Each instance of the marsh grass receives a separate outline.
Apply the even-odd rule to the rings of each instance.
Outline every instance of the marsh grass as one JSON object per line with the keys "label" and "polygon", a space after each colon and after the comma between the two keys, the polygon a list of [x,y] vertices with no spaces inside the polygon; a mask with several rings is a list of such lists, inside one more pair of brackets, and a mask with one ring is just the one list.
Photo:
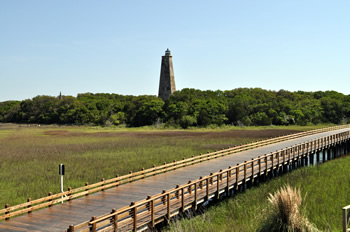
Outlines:
{"label": "marsh grass", "polygon": [[299,127],[279,129],[274,128],[253,130],[220,129],[176,130],[158,130],[150,128],[111,128],[93,127],[45,126],[0,124],[0,207],[7,203],[13,205],[25,202],[30,197],[34,199],[46,196],[48,192],[59,193],[59,184],[58,165],[63,162],[66,166],[66,174],[64,178],[64,188],[66,189],[70,186],[74,188],[82,186],[87,182],[94,183],[103,178],[113,178],[117,174],[121,175],[157,165],[188,157],[238,144],[242,144],[269,137],[283,135],[303,130]]}
{"label": "marsh grass", "polygon": [[216,136],[210,139],[210,134],[196,133],[174,133],[170,131],[140,130],[115,130],[108,128],[64,127],[30,127],[11,125],[0,126],[0,205],[7,203],[12,205],[24,202],[29,196],[33,199],[46,196],[48,192],[58,193],[59,189],[58,163],[66,164],[65,189],[69,186],[74,187],[82,186],[85,182],[94,183],[103,178],[111,178],[118,174],[122,175],[132,171],[136,171],[142,168],[147,168],[177,159],[177,160],[204,152],[237,144],[249,142],[260,138],[254,137],[246,138],[223,136]]}

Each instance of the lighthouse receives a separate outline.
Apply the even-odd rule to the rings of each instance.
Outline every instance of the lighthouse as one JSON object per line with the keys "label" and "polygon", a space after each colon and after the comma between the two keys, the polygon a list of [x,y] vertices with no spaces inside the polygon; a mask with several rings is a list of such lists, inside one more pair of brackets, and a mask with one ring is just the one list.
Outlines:
{"label": "lighthouse", "polygon": [[169,49],[167,49],[164,56],[162,56],[161,69],[160,75],[159,90],[158,97],[162,98],[165,101],[169,98],[172,93],[176,91],[174,75],[173,65],[171,53]]}

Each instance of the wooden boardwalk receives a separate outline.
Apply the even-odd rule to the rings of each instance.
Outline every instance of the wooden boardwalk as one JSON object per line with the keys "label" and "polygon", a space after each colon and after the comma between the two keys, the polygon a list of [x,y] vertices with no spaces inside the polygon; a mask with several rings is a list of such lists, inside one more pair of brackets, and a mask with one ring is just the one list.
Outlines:
{"label": "wooden boardwalk", "polygon": [[209,161],[196,164],[172,171],[143,179],[116,187],[84,197],[67,202],[48,208],[46,208],[5,221],[0,221],[0,231],[65,231],[69,225],[75,225],[90,220],[92,216],[96,216],[103,215],[110,212],[113,208],[118,209],[130,205],[130,202],[136,202],[144,199],[148,196],[159,194],[164,190],[171,189],[178,185],[186,184],[190,180],[194,180],[218,171],[252,159],[288,147],[318,138],[331,135],[350,130],[347,128],[303,137],[268,145],[261,147],[237,153]]}

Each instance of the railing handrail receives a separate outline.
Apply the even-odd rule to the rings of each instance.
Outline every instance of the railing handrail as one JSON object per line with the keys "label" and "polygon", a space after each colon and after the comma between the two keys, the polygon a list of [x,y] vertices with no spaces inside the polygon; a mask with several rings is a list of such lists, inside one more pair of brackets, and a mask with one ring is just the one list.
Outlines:
{"label": "railing handrail", "polygon": [[328,131],[337,130],[350,127],[348,123],[347,125],[334,126],[291,134],[254,142],[225,149],[213,152],[209,152],[205,154],[202,154],[178,161],[174,160],[174,162],[157,166],[153,166],[152,168],[144,169],[140,171],[120,176],[106,180],[103,179],[99,182],[92,184],[87,184],[84,186],[73,189],[69,187],[67,191],[61,193],[53,194],[49,193],[49,196],[40,198],[35,200],[30,200],[27,202],[13,206],[8,206],[0,210],[0,220],[6,219],[28,212],[49,206],[52,206],[63,201],[69,201],[79,197],[103,190],[141,179],[161,173],[183,167],[195,164],[195,163],[202,162],[223,156],[230,155],[234,153],[259,147],[283,141]]}

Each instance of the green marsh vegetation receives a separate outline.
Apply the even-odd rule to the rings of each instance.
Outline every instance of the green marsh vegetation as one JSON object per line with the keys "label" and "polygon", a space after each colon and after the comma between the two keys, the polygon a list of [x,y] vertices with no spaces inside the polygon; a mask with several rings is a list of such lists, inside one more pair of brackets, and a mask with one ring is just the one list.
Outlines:
{"label": "green marsh vegetation", "polygon": [[151,128],[110,128],[79,126],[57,126],[0,124],[0,205],[8,204],[13,205],[25,202],[30,197],[34,199],[46,196],[48,192],[59,193],[59,185],[58,164],[62,163],[66,164],[66,174],[64,178],[64,186],[66,190],[70,186],[74,188],[82,186],[87,182],[92,183],[98,182],[102,178],[113,178],[117,174],[121,175],[126,174],[130,171],[138,171],[144,168],[150,168],[153,164],[158,165],[202,153],[262,139],[291,133],[307,129],[315,129],[294,126],[290,127],[274,127],[250,128],[244,129],[236,127],[225,127],[213,129],[171,130],[163,130]]}
{"label": "green marsh vegetation", "polygon": [[280,176],[269,181],[253,187],[231,198],[225,200],[204,210],[202,214],[195,216],[190,219],[183,219],[171,223],[167,230],[170,231],[260,231],[270,218],[270,212],[275,208],[268,202],[269,195],[278,192],[280,188],[288,184],[293,188],[300,189],[303,202],[300,208],[302,214],[306,216],[311,225],[315,226],[320,231],[342,231],[342,208],[350,203],[350,172],[350,156],[342,158],[336,159],[317,166],[301,168],[287,174]]}

